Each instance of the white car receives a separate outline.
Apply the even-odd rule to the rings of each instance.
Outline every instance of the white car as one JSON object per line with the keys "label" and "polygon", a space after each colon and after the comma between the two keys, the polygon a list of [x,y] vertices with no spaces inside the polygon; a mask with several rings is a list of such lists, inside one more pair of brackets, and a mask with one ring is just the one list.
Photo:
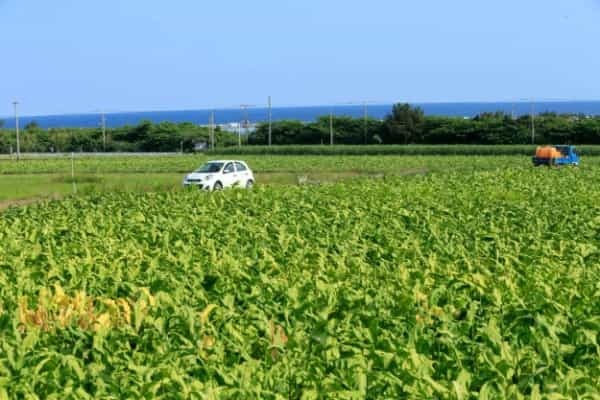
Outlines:
{"label": "white car", "polygon": [[229,187],[233,187],[252,188],[255,181],[252,171],[245,162],[237,160],[215,160],[209,161],[193,172],[185,176],[183,183],[184,187],[196,186],[200,189],[207,190],[219,190]]}

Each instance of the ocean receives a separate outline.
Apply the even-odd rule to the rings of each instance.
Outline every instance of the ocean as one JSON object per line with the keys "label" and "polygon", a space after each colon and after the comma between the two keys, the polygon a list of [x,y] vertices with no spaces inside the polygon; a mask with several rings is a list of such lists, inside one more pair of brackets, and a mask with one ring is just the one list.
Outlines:
{"label": "ocean", "polygon": [[[502,111],[509,114],[522,115],[531,113],[532,104],[527,102],[500,102],[492,103],[474,102],[468,103],[416,103],[412,105],[422,107],[426,115],[449,116],[471,118],[483,112],[491,112]],[[211,110],[184,110],[176,111],[119,112],[106,114],[106,127],[118,127],[128,125],[135,125],[144,120],[148,120],[157,123],[165,121],[176,122],[189,122],[201,125],[207,125],[209,121]],[[329,115],[330,111],[337,116],[363,117],[365,108],[361,105],[339,105],[332,106],[276,107],[272,109],[272,117],[273,121],[288,119],[306,121],[313,121],[320,116]],[[20,117],[20,125],[24,126],[33,121],[43,128],[76,127],[100,127],[101,116],[96,112],[86,114],[51,115],[43,116],[26,116]],[[534,107],[535,113],[548,112],[585,114],[586,115],[600,115],[600,101],[571,101],[567,102],[553,101],[551,102],[535,102]],[[249,108],[244,112],[239,109],[214,109],[215,123],[221,125],[233,124],[247,119],[251,123],[263,122],[268,120],[268,108]],[[381,119],[391,112],[392,104],[367,104],[367,112],[370,117]],[[14,119],[7,116],[4,120],[6,128],[14,128]]]}

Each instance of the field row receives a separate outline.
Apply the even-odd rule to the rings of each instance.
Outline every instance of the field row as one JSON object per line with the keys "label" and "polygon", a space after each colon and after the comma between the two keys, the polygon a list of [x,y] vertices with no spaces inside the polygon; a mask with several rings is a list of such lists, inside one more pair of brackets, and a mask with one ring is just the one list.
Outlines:
{"label": "field row", "polygon": [[[419,169],[431,171],[442,171],[455,170],[466,171],[512,167],[527,168],[531,167],[531,157],[525,156],[374,156],[316,156],[249,155],[240,157],[247,162],[255,172],[289,172],[293,173],[354,171],[364,173],[388,172],[401,174],[405,171]],[[75,173],[160,173],[164,172],[181,173],[190,172],[209,159],[230,158],[241,158],[230,155],[213,155],[198,155],[131,157],[92,157],[74,158]],[[71,173],[71,160],[67,158],[52,159],[29,159],[20,161],[0,160],[0,174]],[[582,165],[600,164],[600,157],[583,157]]]}
{"label": "field row", "polygon": [[[269,146],[253,145],[240,147],[235,146],[229,147],[220,147],[211,153],[217,155],[239,156],[260,155],[302,155],[306,156],[315,155],[342,156],[383,156],[387,155],[408,156],[454,156],[458,155],[469,156],[531,156],[538,145],[365,145],[283,145]],[[76,157],[97,157],[106,158],[128,156],[133,157],[158,156],[162,155],[172,157],[177,157],[178,153],[112,153],[74,153]],[[21,157],[33,159],[69,157],[71,153],[25,153]],[[583,156],[600,156],[600,145],[579,145],[576,150]],[[15,159],[15,155],[0,154],[0,160],[6,160]]]}

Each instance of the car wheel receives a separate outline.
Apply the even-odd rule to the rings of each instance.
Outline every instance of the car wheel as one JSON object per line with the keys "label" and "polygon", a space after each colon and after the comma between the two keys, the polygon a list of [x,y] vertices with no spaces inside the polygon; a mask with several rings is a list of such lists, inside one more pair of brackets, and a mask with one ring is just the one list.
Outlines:
{"label": "car wheel", "polygon": [[223,186],[221,182],[216,182],[214,185],[213,190],[215,191],[219,191],[223,189]]}
{"label": "car wheel", "polygon": [[254,182],[252,180],[248,180],[246,184],[246,189],[252,189],[254,185]]}

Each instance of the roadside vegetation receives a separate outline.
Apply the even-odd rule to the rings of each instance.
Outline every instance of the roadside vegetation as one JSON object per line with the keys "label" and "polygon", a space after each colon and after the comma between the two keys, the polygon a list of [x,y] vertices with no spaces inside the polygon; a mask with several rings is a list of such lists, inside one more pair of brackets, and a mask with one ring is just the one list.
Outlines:
{"label": "roadside vegetation", "polygon": [[[532,156],[535,152],[537,145],[432,145],[413,144],[409,145],[288,145],[266,146],[260,145],[237,147],[229,147],[216,150],[211,153],[222,155],[242,155],[246,156],[257,155],[297,155],[314,156],[318,155],[325,156],[400,156],[495,156]],[[581,156],[595,156],[600,155],[600,145],[579,145],[576,150]]]}

